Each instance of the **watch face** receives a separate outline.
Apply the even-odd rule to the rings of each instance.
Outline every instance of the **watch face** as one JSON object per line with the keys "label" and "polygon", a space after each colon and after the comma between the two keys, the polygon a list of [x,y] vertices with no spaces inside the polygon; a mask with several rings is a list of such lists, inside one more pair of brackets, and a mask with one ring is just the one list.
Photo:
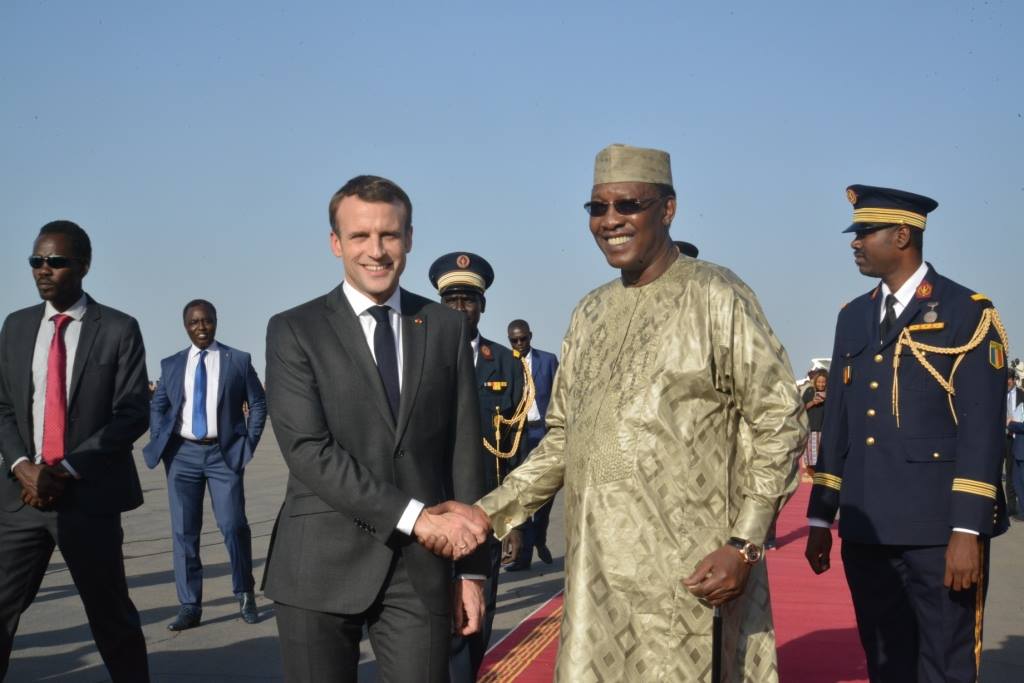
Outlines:
{"label": "watch face", "polygon": [[745,557],[748,562],[752,564],[758,562],[761,558],[763,553],[762,549],[752,544],[747,544],[743,551]]}

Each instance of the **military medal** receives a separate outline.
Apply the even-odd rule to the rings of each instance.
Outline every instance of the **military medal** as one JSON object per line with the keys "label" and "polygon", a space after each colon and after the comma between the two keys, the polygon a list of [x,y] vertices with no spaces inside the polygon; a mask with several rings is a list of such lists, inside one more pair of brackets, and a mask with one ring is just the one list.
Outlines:
{"label": "military medal", "polygon": [[927,304],[927,305],[930,310],[925,313],[922,319],[927,323],[932,323],[936,322],[938,318],[938,314],[934,309],[938,306],[938,302],[931,302]]}

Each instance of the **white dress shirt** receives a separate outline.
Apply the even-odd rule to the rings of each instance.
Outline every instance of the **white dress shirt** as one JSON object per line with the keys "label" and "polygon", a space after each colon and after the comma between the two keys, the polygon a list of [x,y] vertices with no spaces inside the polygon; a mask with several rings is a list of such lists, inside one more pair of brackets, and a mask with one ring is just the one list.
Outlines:
{"label": "white dress shirt", "polygon": [[[381,305],[390,306],[389,317],[395,341],[400,392],[402,387],[403,363],[401,321],[401,300],[399,287],[383,304],[379,304],[355,288],[346,279],[342,286],[342,290],[358,319],[371,354],[376,363],[374,348],[374,334],[377,322],[368,311],[372,307]],[[411,499],[396,526],[397,530],[407,535],[412,535],[415,524],[425,504],[415,499]]]}
{"label": "white dress shirt", "polygon": [[[530,422],[540,421],[542,418],[539,412],[535,395],[528,409],[527,420]],[[527,368],[532,378],[532,362],[534,355],[532,347],[525,357]]]}
{"label": "white dress shirt", "polygon": [[377,325],[376,321],[369,312],[371,308],[381,305],[390,307],[389,317],[395,342],[398,370],[399,389],[401,392],[403,377],[403,360],[401,318],[401,304],[400,289],[397,288],[385,303],[378,304],[367,296],[353,287],[346,280],[342,286],[343,292],[356,315],[359,321],[372,357],[376,363],[374,344],[374,333]]}
{"label": "white dress shirt", "polygon": [[[204,363],[207,375],[205,405],[207,432],[203,439],[218,437],[217,422],[217,402],[219,389],[220,357],[219,345],[215,341],[207,347]],[[202,350],[193,344],[189,349],[184,378],[184,399],[181,417],[181,427],[179,433],[184,439],[193,440],[197,438],[193,431],[192,423],[196,370],[198,366],[200,354]]]}
{"label": "white dress shirt", "polygon": [[[894,306],[895,314],[898,318],[913,299],[919,286],[923,281],[927,273],[928,267],[926,263],[922,262],[920,266],[902,286],[894,293],[896,300]],[[888,286],[883,282],[881,285],[881,304],[879,314],[879,321],[884,320],[885,314],[885,301],[888,295],[892,293]]]}
{"label": "white dress shirt", "polygon": [[[927,263],[922,262],[920,266],[902,286],[894,293],[896,300],[894,304],[895,315],[898,318],[916,295],[916,291],[925,278],[928,268]],[[892,292],[886,284],[881,282],[881,305],[879,313],[879,322],[885,319],[885,299]],[[810,517],[807,524],[812,527],[831,527],[830,523],[822,519]],[[978,535],[979,532],[964,528],[956,527],[952,530]]]}
{"label": "white dress shirt", "polygon": [[[42,449],[49,350],[55,330],[55,324],[51,319],[59,313],[50,302],[46,302],[43,316],[36,338],[31,365],[33,384],[32,404],[34,461],[36,465],[42,462]],[[84,293],[80,299],[63,313],[71,318],[64,329],[64,341],[66,352],[66,395],[70,392],[73,371],[77,348],[81,334],[82,323],[87,307],[87,299]],[[77,474],[65,459],[61,464],[78,479]],[[21,462],[29,458],[21,457],[11,465],[11,470]]]}

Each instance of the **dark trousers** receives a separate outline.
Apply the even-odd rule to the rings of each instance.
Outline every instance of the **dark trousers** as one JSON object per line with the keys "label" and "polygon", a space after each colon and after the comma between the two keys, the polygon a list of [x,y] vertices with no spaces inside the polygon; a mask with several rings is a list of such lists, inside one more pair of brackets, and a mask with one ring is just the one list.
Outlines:
{"label": "dark trousers", "polygon": [[396,560],[380,594],[365,613],[350,615],[326,613],[275,603],[285,681],[291,683],[355,683],[358,677],[359,645],[363,629],[366,625],[378,667],[378,680],[387,683],[446,683],[449,645],[451,637],[451,614],[431,614],[413,587],[400,556],[396,553]]}
{"label": "dark trousers", "polygon": [[203,520],[203,505],[205,489],[209,489],[214,514],[225,543],[231,564],[233,591],[236,595],[254,590],[252,567],[251,533],[245,512],[243,473],[233,471],[225,464],[219,445],[203,445],[182,440],[170,460],[165,460],[173,541],[173,563],[178,601],[183,605],[200,606],[202,602],[202,563],[199,555]]}
{"label": "dark trousers", "polygon": [[482,626],[480,631],[467,637],[453,635],[449,670],[451,683],[471,683],[476,680],[476,676],[486,653],[490,640],[495,612],[500,571],[501,544],[491,537],[489,544],[491,562],[490,571],[484,585],[485,614]]}
{"label": "dark trousers", "polygon": [[122,556],[123,535],[119,514],[88,516],[74,511],[43,512],[27,506],[15,512],[0,510],[0,681],[6,676],[14,638],[21,615],[34,600],[55,546],[60,548],[69,572],[82,600],[94,641],[114,683],[149,681],[149,674],[145,640],[141,629],[139,615],[129,596]]}
{"label": "dark trousers", "polygon": [[980,648],[980,620],[988,574],[988,538],[984,542],[984,580],[980,597],[977,587],[964,591],[951,591],[943,586],[946,546],[890,546],[842,542],[842,557],[853,600],[861,643],[865,651],[870,680],[874,683],[934,683],[973,682],[977,680],[977,662],[975,657],[976,629]]}
{"label": "dark trousers", "polygon": [[[552,507],[554,500],[554,495],[522,525],[523,535],[523,548],[516,563],[527,566],[531,564],[535,547],[547,545],[547,535]],[[527,448],[529,453],[539,444],[546,432],[543,421],[538,424],[527,427]]]}

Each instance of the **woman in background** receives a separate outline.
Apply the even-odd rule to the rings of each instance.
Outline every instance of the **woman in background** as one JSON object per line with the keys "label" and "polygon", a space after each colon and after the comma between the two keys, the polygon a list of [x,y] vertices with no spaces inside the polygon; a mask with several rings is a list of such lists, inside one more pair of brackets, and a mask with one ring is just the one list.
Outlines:
{"label": "woman in background", "polygon": [[809,479],[813,477],[817,461],[824,413],[824,405],[826,398],[826,390],[828,375],[827,370],[821,370],[814,376],[811,386],[807,387],[802,397],[808,415],[809,435],[803,458],[805,470],[805,478]]}

